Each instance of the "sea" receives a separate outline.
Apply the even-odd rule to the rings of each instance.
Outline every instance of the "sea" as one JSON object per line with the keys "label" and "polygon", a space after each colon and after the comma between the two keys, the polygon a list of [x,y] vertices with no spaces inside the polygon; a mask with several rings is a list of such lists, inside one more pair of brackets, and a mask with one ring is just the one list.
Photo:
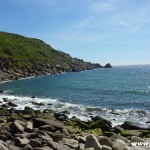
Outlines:
{"label": "sea", "polygon": [[[98,69],[79,72],[56,74],[44,76],[36,77],[5,82],[0,82],[0,89],[6,91],[0,95],[0,101],[3,102],[3,98],[8,98],[18,105],[17,109],[24,109],[25,105],[39,110],[50,109],[60,112],[66,110],[70,112],[69,117],[77,117],[85,121],[91,119],[91,116],[99,115],[111,121],[113,126],[120,125],[125,121],[139,122],[144,123],[150,121],[150,65],[139,65],[135,66],[117,66],[112,68],[106,69],[102,68]],[[31,102],[41,102],[44,104],[43,106],[35,105]],[[37,98],[30,98],[34,96]]]}

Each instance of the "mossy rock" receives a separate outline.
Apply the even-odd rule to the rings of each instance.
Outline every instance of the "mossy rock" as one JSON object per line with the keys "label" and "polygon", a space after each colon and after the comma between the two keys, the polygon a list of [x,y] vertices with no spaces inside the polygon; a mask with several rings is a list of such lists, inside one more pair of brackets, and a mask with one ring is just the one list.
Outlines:
{"label": "mossy rock", "polygon": [[26,120],[30,120],[34,117],[28,114],[25,115],[23,115],[22,118]]}
{"label": "mossy rock", "polygon": [[90,126],[91,129],[100,128],[105,131],[110,131],[111,127],[111,124],[108,123],[103,120],[98,120],[98,121],[91,123]]}
{"label": "mossy rock", "polygon": [[143,137],[143,132],[142,132],[138,130],[122,130],[121,133],[122,136],[126,137],[130,136],[134,136]]}
{"label": "mossy rock", "polygon": [[81,121],[77,122],[77,124],[79,127],[80,128],[85,130],[89,130],[90,128],[87,124]]}
{"label": "mossy rock", "polygon": [[8,111],[4,108],[0,108],[0,114],[4,115],[8,114]]}
{"label": "mossy rock", "polygon": [[66,121],[63,123],[67,126],[70,126],[75,127],[76,125],[77,124],[73,121],[69,120],[70,121]]}
{"label": "mossy rock", "polygon": [[94,135],[98,136],[103,135],[101,128],[98,128],[91,130]]}
{"label": "mossy rock", "polygon": [[15,113],[12,113],[11,116],[11,118],[17,118],[15,119],[19,118],[19,115]]}

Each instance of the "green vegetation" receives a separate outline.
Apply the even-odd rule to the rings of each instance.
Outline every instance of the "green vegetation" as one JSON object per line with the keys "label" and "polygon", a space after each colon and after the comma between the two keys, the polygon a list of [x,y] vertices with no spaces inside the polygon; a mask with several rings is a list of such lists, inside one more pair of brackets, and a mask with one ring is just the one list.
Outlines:
{"label": "green vegetation", "polygon": [[[72,68],[72,71],[79,71],[87,69],[91,69],[100,67],[100,65],[98,64],[92,64],[76,58],[72,58],[70,55],[60,51],[54,49],[49,45],[38,39],[25,37],[17,34],[8,33],[4,32],[0,32],[0,66],[1,68],[10,69],[18,69],[25,70],[29,69],[38,70],[43,67],[46,68],[54,67],[67,68]],[[76,68],[73,67],[76,66]]]}
{"label": "green vegetation", "polygon": [[55,50],[50,46],[42,41],[34,38],[28,38],[20,35],[7,33],[5,32],[0,32],[0,66],[5,65],[5,63],[9,64],[9,67],[13,68],[14,67],[24,68],[29,67],[27,68],[33,67],[39,65],[47,64],[47,63],[51,65],[64,64],[62,65],[67,64],[74,60],[69,56],[69,55],[59,51]]}

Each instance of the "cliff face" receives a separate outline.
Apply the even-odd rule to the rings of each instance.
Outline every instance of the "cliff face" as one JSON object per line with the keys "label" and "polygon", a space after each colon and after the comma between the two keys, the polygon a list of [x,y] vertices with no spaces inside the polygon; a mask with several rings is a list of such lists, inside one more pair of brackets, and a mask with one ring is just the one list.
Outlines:
{"label": "cliff face", "polygon": [[13,34],[4,32],[0,32],[0,69],[1,73],[0,74],[1,80],[12,79],[16,79],[21,77],[34,76],[42,75],[51,73],[72,72],[80,71],[85,70],[89,70],[97,68],[101,68],[102,66],[98,64],[93,64],[89,62],[85,62],[82,60],[76,58],[72,58],[70,55],[60,51],[54,49],[49,45],[38,39],[32,38],[28,38],[17,34]]}

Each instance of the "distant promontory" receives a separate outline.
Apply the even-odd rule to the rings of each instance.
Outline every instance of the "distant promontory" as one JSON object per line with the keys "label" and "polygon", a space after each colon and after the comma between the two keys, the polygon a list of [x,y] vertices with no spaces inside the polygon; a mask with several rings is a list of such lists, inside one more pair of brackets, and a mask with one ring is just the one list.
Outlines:
{"label": "distant promontory", "polygon": [[29,38],[21,35],[3,32],[0,32],[0,81],[9,80],[13,80],[21,78],[27,78],[25,77],[44,75],[49,74],[53,74],[65,72],[76,72],[86,70],[91,70],[97,68],[112,68],[108,65],[104,66],[104,67],[97,63],[95,64],[81,60],[82,59],[73,58],[68,54],[64,53],[64,52],[53,49],[52,47],[41,40],[33,38]]}

